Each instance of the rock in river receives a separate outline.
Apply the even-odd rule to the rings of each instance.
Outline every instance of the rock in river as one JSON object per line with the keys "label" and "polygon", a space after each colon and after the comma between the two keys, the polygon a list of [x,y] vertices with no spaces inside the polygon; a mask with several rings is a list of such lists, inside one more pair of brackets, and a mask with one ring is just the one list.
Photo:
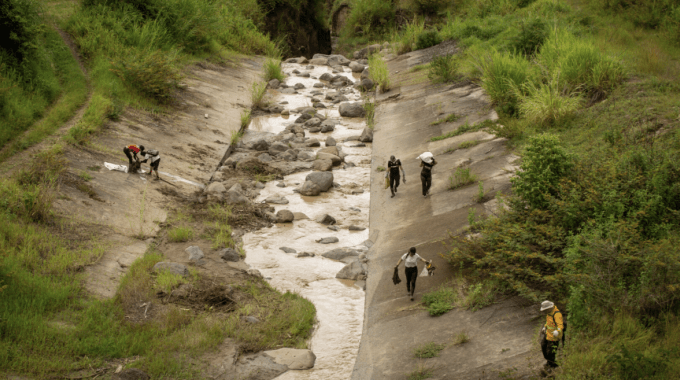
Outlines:
{"label": "rock in river", "polygon": [[286,253],[297,253],[297,251],[295,249],[287,247],[280,247],[278,248]]}
{"label": "rock in river", "polygon": [[273,195],[265,199],[266,204],[267,203],[276,204],[288,204],[289,202],[284,196],[278,195]]}
{"label": "rock in river", "polygon": [[277,221],[280,223],[289,223],[293,222],[294,218],[294,216],[292,212],[288,210],[280,210],[276,213]]}
{"label": "rock in river", "polygon": [[316,356],[311,350],[304,349],[282,348],[277,350],[265,351],[264,353],[272,357],[277,364],[286,365],[291,370],[306,370],[314,367]]}
{"label": "rock in river", "polygon": [[325,214],[316,219],[316,221],[319,223],[327,225],[332,225],[337,223],[336,219],[330,215],[329,214]]}
{"label": "rock in river", "polygon": [[299,193],[306,196],[315,196],[319,195],[321,191],[319,187],[314,182],[310,181],[305,181],[305,182],[299,190]]}
{"label": "rock in river", "polygon": [[340,104],[339,108],[339,112],[341,116],[346,117],[365,117],[365,110],[360,103],[345,102]]}
{"label": "rock in river", "polygon": [[332,186],[334,177],[332,172],[320,171],[318,172],[313,172],[307,175],[305,179],[306,181],[310,181],[317,185],[320,190],[324,192],[328,191]]}
{"label": "rock in river", "polygon": [[320,239],[316,240],[317,243],[324,244],[330,244],[339,242],[339,239],[336,237],[327,237]]}

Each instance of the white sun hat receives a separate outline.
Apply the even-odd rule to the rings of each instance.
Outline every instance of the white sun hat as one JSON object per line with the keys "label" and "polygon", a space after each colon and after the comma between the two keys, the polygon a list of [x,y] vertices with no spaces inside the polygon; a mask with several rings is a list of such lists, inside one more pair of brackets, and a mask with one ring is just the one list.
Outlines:
{"label": "white sun hat", "polygon": [[555,306],[553,302],[547,300],[542,302],[540,311],[545,311],[545,310],[553,308]]}
{"label": "white sun hat", "polygon": [[424,153],[417,157],[417,159],[421,160],[427,163],[431,163],[433,159],[433,154],[430,152],[424,152]]}

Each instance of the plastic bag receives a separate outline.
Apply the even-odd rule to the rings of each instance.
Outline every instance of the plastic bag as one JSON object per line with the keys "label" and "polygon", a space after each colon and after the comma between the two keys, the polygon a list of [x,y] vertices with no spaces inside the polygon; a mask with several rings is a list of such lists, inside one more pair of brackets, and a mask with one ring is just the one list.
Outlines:
{"label": "plastic bag", "polygon": [[428,163],[431,163],[433,158],[433,154],[430,152],[424,152],[424,153],[417,157],[417,159],[421,160]]}
{"label": "plastic bag", "polygon": [[422,271],[421,272],[419,276],[421,277],[425,277],[429,276],[429,273],[427,269],[427,266],[424,266]]}
{"label": "plastic bag", "polygon": [[385,178],[385,189],[389,188],[390,186],[390,180],[388,175],[386,175]]}

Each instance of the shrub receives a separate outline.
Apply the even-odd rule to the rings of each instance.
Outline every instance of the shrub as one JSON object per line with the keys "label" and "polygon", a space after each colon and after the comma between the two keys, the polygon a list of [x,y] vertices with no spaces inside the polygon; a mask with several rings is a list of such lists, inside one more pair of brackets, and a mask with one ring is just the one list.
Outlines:
{"label": "shrub", "polygon": [[188,227],[175,227],[168,231],[168,237],[171,242],[185,242],[193,238],[193,230]]}
{"label": "shrub", "polygon": [[472,174],[470,168],[457,168],[453,174],[449,178],[449,190],[454,190],[460,187],[462,187],[472,183],[476,180],[476,175]]}
{"label": "shrub", "polygon": [[535,78],[534,69],[530,62],[520,55],[507,53],[502,53],[494,49],[492,52],[483,56],[478,56],[474,58],[476,68],[481,74],[481,85],[486,91],[494,102],[501,107],[503,111],[509,114],[513,114],[517,112],[518,106],[518,99],[516,93],[511,90],[514,88],[521,88],[522,85],[528,82],[532,82]]}
{"label": "shrub", "polygon": [[434,342],[430,342],[420,346],[413,350],[414,358],[430,358],[437,357],[440,351],[442,351],[446,346],[442,344],[438,344]]}
{"label": "shrub", "polygon": [[442,287],[435,291],[424,294],[422,300],[428,309],[428,313],[432,316],[437,316],[445,313],[453,309],[457,298],[453,288],[449,287]]}
{"label": "shrub", "polygon": [[268,58],[265,62],[264,67],[264,81],[268,82],[273,79],[276,79],[282,82],[286,79],[281,68],[281,60]]}
{"label": "shrub", "polygon": [[352,36],[358,34],[363,34],[368,35],[386,28],[393,20],[395,13],[394,6],[391,1],[375,0],[357,0],[352,3],[352,7],[346,23],[342,32],[345,35]]}
{"label": "shrub", "polygon": [[435,83],[440,82],[446,83],[447,82],[451,82],[458,77],[458,62],[454,55],[446,55],[435,57],[431,62],[429,67],[428,78]]}
{"label": "shrub", "polygon": [[411,51],[414,49],[418,36],[422,34],[425,29],[425,24],[423,19],[414,19],[413,21],[407,22],[406,26],[401,32],[393,34],[392,41],[392,46],[396,53],[397,54],[403,54]]}
{"label": "shrub", "polygon": [[523,84],[520,89],[513,87],[513,91],[516,97],[521,101],[519,105],[519,113],[533,122],[541,124],[546,124],[550,125],[560,118],[570,114],[578,110],[582,103],[582,99],[578,93],[563,94],[563,87],[560,82],[560,73],[558,71],[553,73],[551,80],[547,83],[541,83],[537,84],[530,82]]}
{"label": "shrub", "polygon": [[416,49],[421,50],[419,49],[424,49],[429,47],[437,45],[443,41],[437,30],[428,30],[422,32],[417,36]]}
{"label": "shrub", "polygon": [[414,0],[414,4],[416,5],[417,9],[423,13],[436,13],[445,10],[447,6],[452,4],[452,0]]}
{"label": "shrub", "polygon": [[370,75],[373,81],[380,87],[380,91],[384,93],[389,90],[391,85],[389,75],[388,69],[386,64],[382,57],[378,54],[374,54],[369,57],[369,69]]}
{"label": "shrub", "polygon": [[546,194],[555,194],[557,182],[573,167],[573,159],[564,149],[555,135],[547,134],[530,137],[529,142],[524,152],[520,169],[512,180],[513,188],[516,194],[534,208],[543,208],[547,207]]}
{"label": "shrub", "polygon": [[515,36],[511,42],[511,46],[518,52],[527,56],[535,54],[539,49],[547,37],[548,35],[548,24],[542,19],[538,18],[534,18],[526,22],[522,21],[518,35]]}
{"label": "shrub", "polygon": [[167,100],[181,79],[181,75],[176,66],[177,55],[156,50],[143,52],[129,49],[127,54],[123,54],[122,58],[113,62],[111,70],[115,73],[129,86],[149,96],[162,101]]}

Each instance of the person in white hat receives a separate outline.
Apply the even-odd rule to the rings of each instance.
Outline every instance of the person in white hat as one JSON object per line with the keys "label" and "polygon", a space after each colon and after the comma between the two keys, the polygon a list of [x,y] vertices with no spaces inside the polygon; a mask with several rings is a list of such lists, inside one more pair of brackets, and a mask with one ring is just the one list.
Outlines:
{"label": "person in white hat", "polygon": [[546,323],[541,331],[543,337],[541,344],[543,355],[547,362],[546,366],[553,368],[557,367],[557,364],[555,360],[558,345],[563,333],[564,327],[564,323],[562,314],[558,309],[553,302],[547,300],[542,302],[540,311],[546,315]]}

